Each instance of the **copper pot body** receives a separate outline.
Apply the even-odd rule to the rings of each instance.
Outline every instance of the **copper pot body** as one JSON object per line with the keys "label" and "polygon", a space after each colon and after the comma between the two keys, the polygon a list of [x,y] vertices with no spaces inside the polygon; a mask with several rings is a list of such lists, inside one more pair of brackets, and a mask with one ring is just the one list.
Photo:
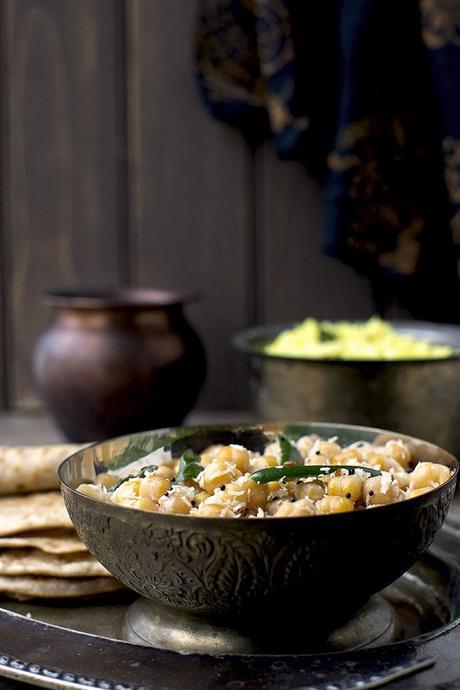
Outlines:
{"label": "copper pot body", "polygon": [[50,293],[46,300],[55,311],[55,318],[37,342],[34,355],[34,373],[39,392],[54,416],[57,423],[68,439],[77,442],[95,441],[151,428],[180,424],[196,402],[205,377],[205,353],[201,341],[184,316],[183,306],[190,296],[183,293],[170,293],[155,291],[125,290],[102,295],[83,293]]}

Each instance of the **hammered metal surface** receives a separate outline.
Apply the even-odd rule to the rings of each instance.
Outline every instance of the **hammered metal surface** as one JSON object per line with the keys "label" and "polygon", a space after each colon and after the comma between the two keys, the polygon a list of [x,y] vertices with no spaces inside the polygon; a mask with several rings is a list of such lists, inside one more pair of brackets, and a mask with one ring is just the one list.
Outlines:
{"label": "hammered metal surface", "polygon": [[[322,609],[325,597],[337,591],[337,582],[346,596],[336,596],[328,621],[331,626],[360,605],[372,594],[383,588],[407,570],[428,547],[442,524],[453,496],[456,477],[437,489],[411,500],[371,510],[303,518],[238,520],[214,518],[200,518],[145,512],[95,500],[72,490],[81,477],[81,465],[89,466],[91,455],[99,459],[106,443],[85,450],[66,461],[61,468],[65,503],[79,535],[88,548],[112,573],[129,587],[160,604],[193,614],[224,620],[257,620],[259,625],[266,619],[289,617],[291,611],[312,613],[315,608]],[[377,431],[315,424],[301,427],[325,436],[349,434],[360,435],[363,440],[374,440]],[[213,430],[200,430],[203,447],[214,442]],[[318,591],[318,598],[305,597],[307,591]],[[159,432],[163,443],[168,437],[167,432]],[[104,471],[104,464],[98,460],[98,471]]]}

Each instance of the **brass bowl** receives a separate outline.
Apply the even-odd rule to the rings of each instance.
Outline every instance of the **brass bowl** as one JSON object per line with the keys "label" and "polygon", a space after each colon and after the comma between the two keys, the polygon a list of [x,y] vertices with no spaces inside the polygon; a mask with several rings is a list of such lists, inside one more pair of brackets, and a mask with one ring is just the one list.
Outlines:
{"label": "brass bowl", "polygon": [[[232,649],[267,650],[266,639],[277,628],[279,637],[288,638],[283,621],[295,615],[297,620],[315,621],[315,633],[319,634],[323,622],[334,626],[364,604],[369,597],[395,580],[411,566],[429,546],[443,522],[453,497],[458,469],[458,460],[436,446],[412,439],[424,459],[442,463],[455,470],[451,479],[436,489],[415,498],[370,510],[307,517],[246,519],[205,518],[146,512],[96,500],[76,491],[80,483],[93,481],[96,475],[117,466],[117,457],[133,439],[151,440],[150,450],[167,445],[179,456],[188,446],[197,452],[214,443],[240,443],[253,450],[262,450],[267,441],[264,431],[283,431],[284,424],[252,427],[179,428],[154,431],[105,442],[83,449],[63,462],[58,471],[65,503],[78,534],[89,550],[108,570],[129,587],[153,602],[141,627],[150,629],[155,616],[170,628],[187,629],[196,643],[198,634],[211,636],[211,642],[225,627],[227,639],[244,636],[244,642],[228,642]],[[347,444],[360,440],[379,443],[402,435],[363,427],[332,424],[307,423],[288,425],[294,434],[316,433],[323,437],[337,436],[339,444]],[[171,640],[159,641],[151,631],[145,638],[167,647],[188,646]]]}
{"label": "brass bowl", "polygon": [[281,419],[326,421],[332,419],[341,423],[386,428],[413,436],[425,438],[458,456],[460,452],[460,425],[454,411],[460,409],[460,326],[421,322],[389,322],[402,334],[440,344],[450,345],[454,350],[454,356],[442,359],[408,360],[389,361],[312,359],[269,355],[262,348],[292,324],[258,326],[238,333],[233,340],[235,346],[250,356],[251,370],[251,388],[258,417],[268,421],[277,421]]}

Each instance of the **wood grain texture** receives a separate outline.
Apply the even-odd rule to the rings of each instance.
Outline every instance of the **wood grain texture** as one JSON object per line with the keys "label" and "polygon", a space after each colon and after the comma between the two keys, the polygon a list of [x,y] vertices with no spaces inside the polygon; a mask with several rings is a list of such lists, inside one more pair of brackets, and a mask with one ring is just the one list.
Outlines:
{"label": "wood grain texture", "polygon": [[323,212],[321,192],[302,164],[278,160],[271,144],[267,144],[257,153],[256,172],[256,195],[258,226],[258,242],[260,249],[258,296],[260,320],[268,323],[287,322],[312,316],[324,319],[343,319],[366,318],[373,313],[371,293],[368,281],[337,260],[325,255],[322,244]]}
{"label": "wood grain texture", "polygon": [[0,409],[5,408],[7,404],[7,370],[8,366],[7,355],[7,329],[5,297],[7,282],[7,277],[6,273],[7,265],[5,253],[5,200],[4,196],[5,162],[3,153],[8,145],[8,132],[4,94],[8,92],[8,72],[5,59],[5,24],[3,20],[3,9],[0,4]]}
{"label": "wood grain texture", "polygon": [[200,101],[194,77],[193,38],[196,3],[179,0],[130,0],[128,4],[128,66],[131,228],[134,237],[132,273],[138,283],[162,286],[184,286],[196,289],[204,299],[188,312],[204,341],[208,356],[208,379],[201,403],[219,407],[240,405],[245,399],[246,365],[243,357],[229,345],[230,334],[248,325],[252,287],[249,246],[251,241],[251,160],[249,152],[238,133],[212,119]]}
{"label": "wood grain texture", "polygon": [[3,85],[2,100],[9,133],[8,147],[3,150],[3,201],[9,280],[6,296],[11,336],[9,354],[11,365],[9,396],[13,403],[26,406],[33,397],[30,372],[33,343],[47,320],[46,310],[39,303],[40,292],[45,288],[74,285],[98,285],[117,282],[119,270],[117,249],[120,231],[116,214],[117,174],[115,55],[115,14],[118,2],[109,0],[1,0],[4,66],[8,72],[7,94]]}

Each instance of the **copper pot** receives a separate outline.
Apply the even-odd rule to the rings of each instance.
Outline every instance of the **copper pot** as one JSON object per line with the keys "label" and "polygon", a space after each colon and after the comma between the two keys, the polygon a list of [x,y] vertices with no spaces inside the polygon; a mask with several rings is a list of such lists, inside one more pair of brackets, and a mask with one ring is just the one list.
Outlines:
{"label": "copper pot", "polygon": [[56,311],[54,320],[37,342],[34,355],[34,373],[39,391],[55,418],[58,425],[69,439],[78,442],[93,441],[152,428],[179,425],[195,403],[205,378],[205,354],[201,341],[184,316],[182,307],[194,297],[188,292],[125,288],[105,292],[77,290],[47,292],[44,302]]}

